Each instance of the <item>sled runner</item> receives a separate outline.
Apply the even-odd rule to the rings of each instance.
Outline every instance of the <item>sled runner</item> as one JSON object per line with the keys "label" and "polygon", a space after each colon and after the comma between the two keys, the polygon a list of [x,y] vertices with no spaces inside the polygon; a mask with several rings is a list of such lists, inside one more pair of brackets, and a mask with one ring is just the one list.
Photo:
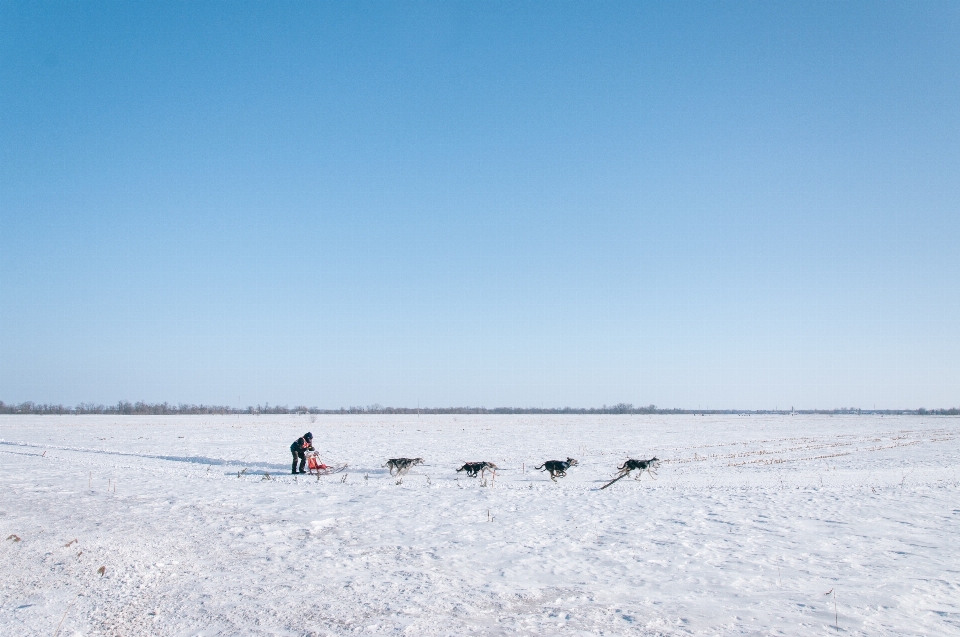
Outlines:
{"label": "sled runner", "polygon": [[325,465],[319,456],[319,452],[316,451],[309,454],[307,458],[308,474],[320,476],[334,474],[344,470],[347,466],[346,464],[338,465]]}

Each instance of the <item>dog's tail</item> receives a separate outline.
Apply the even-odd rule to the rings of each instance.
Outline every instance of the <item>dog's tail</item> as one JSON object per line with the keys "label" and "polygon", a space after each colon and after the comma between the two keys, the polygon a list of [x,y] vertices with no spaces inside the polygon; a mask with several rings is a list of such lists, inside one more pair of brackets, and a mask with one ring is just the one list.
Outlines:
{"label": "dog's tail", "polygon": [[629,461],[629,460],[622,463],[624,464],[618,467],[618,471],[623,471],[627,465]]}
{"label": "dog's tail", "polygon": [[543,467],[544,469],[546,463],[543,464],[537,467],[534,467],[535,470],[543,470]]}
{"label": "dog's tail", "polygon": [[461,472],[465,470],[466,469],[466,465],[465,465],[460,468],[456,469],[456,472]]}

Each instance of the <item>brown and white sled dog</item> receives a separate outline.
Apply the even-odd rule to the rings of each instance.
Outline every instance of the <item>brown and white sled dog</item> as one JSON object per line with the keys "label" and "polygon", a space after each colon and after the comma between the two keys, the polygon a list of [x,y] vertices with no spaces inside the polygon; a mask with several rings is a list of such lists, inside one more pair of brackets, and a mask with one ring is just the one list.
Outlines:
{"label": "brown and white sled dog", "polygon": [[494,463],[485,461],[481,461],[477,462],[467,462],[460,468],[456,470],[457,472],[466,471],[469,477],[477,477],[478,473],[481,477],[485,477],[485,472],[490,471],[494,478],[495,478],[497,467]]}
{"label": "brown and white sled dog", "polygon": [[411,468],[424,462],[423,458],[396,458],[394,459],[389,459],[385,465],[383,466],[388,468],[391,476],[398,476],[406,474]]}
{"label": "brown and white sled dog", "polygon": [[555,482],[557,477],[566,477],[566,471],[569,467],[578,465],[578,461],[572,458],[568,457],[566,461],[552,460],[546,462],[539,466],[535,467],[536,470],[545,470],[549,472],[551,480]]}

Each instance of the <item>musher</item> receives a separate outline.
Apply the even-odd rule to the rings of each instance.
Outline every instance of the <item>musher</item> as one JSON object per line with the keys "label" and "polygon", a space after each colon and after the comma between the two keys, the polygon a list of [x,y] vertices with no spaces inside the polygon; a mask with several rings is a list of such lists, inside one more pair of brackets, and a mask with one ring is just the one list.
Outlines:
{"label": "musher", "polygon": [[[312,445],[313,433],[308,432],[291,444],[290,449],[293,457],[291,474],[295,474],[299,473],[302,474],[306,473],[305,467],[306,461],[305,451],[315,451]],[[297,463],[298,457],[300,462],[299,472],[297,468]]]}

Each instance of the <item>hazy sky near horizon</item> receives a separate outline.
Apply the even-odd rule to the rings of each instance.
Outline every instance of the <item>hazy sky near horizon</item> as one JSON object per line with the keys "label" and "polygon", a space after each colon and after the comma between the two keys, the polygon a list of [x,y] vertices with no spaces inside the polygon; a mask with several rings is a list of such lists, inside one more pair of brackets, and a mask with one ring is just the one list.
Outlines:
{"label": "hazy sky near horizon", "polygon": [[621,402],[704,408],[960,406],[960,4],[953,2],[567,3],[195,3],[3,2],[0,16],[0,400],[71,403],[134,400],[228,404],[552,406],[596,406]]}

